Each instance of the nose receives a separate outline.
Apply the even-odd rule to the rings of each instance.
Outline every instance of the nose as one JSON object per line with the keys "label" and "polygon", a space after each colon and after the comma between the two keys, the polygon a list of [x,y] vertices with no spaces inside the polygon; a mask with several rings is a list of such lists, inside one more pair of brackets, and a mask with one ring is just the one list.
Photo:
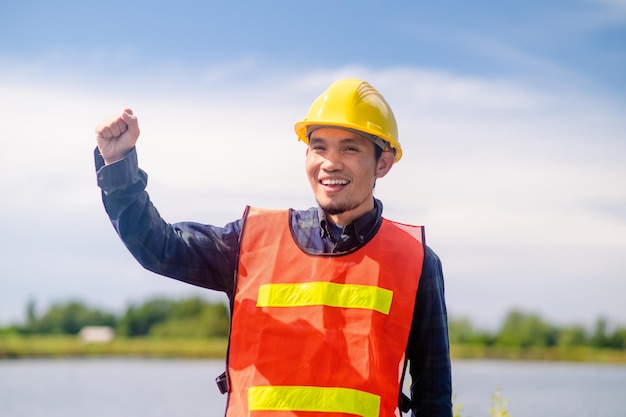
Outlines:
{"label": "nose", "polygon": [[330,172],[334,171],[341,170],[343,166],[342,158],[341,157],[340,152],[331,149],[327,151],[324,155],[323,161],[321,165],[321,169],[325,171]]}

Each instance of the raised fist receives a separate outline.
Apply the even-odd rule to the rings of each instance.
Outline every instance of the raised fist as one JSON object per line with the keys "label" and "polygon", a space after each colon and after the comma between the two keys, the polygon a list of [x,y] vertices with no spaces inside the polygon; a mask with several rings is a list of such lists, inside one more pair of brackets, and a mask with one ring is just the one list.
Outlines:
{"label": "raised fist", "polygon": [[123,158],[130,152],[137,142],[140,132],[137,119],[132,110],[127,108],[120,115],[109,118],[96,126],[96,133],[97,145],[106,165],[115,162]]}

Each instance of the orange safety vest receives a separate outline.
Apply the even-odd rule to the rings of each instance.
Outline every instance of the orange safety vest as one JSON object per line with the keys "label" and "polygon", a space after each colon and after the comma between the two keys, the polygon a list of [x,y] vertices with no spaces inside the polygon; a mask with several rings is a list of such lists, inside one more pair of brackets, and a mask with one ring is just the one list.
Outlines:
{"label": "orange safety vest", "polygon": [[399,415],[398,404],[404,371],[405,356],[424,253],[421,227],[404,225],[383,219],[381,227],[373,238],[358,250],[342,254],[310,254],[299,248],[292,235],[290,211],[247,209],[244,216],[228,353],[228,375],[230,388],[226,417],[286,417],[291,416],[324,417],[346,415],[369,417],[388,417]]}

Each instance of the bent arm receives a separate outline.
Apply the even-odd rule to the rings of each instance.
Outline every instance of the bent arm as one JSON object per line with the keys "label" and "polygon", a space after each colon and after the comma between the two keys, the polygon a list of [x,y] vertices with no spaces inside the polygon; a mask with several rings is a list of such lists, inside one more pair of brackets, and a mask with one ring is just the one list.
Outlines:
{"label": "bent arm", "polygon": [[241,228],[241,220],[220,227],[190,222],[170,224],[163,220],[145,191],[148,175],[138,167],[136,151],[134,147],[124,158],[107,165],[96,147],[95,157],[98,185],[101,189],[105,209],[116,231],[128,249],[143,267],[156,273],[198,286],[232,294],[235,265],[238,251],[238,241]]}

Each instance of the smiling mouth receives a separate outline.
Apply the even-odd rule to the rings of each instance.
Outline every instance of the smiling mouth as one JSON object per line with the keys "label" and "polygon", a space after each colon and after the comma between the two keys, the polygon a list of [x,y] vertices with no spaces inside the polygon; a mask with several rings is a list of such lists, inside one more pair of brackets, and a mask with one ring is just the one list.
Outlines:
{"label": "smiling mouth", "polygon": [[340,179],[324,179],[319,182],[323,185],[346,185],[350,182],[348,180]]}

